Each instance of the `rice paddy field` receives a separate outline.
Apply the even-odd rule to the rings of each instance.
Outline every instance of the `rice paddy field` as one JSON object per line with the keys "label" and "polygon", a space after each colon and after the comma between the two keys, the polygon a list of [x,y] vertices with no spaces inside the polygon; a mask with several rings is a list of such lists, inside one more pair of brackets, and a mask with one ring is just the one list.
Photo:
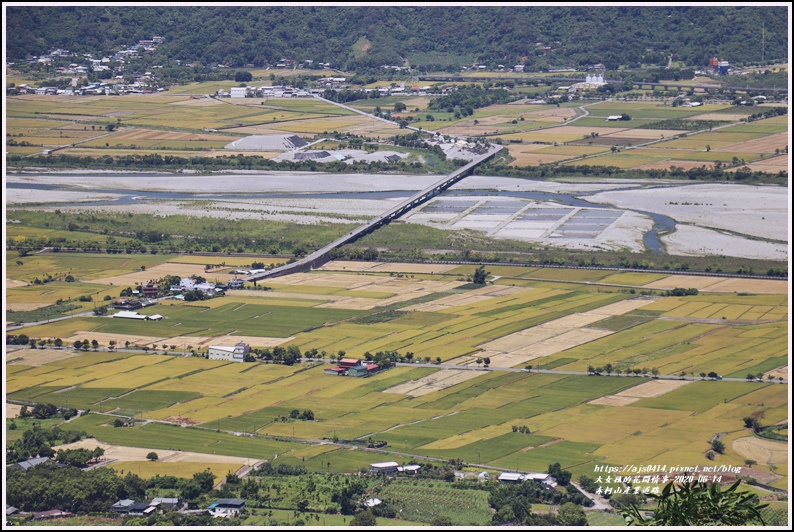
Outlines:
{"label": "rice paddy field", "polygon": [[[639,297],[626,287],[679,285],[672,275],[499,266],[492,269],[498,283],[471,289],[455,279],[471,274],[471,265],[423,273],[416,266],[373,263],[330,263],[325,269],[272,280],[272,291],[239,290],[225,297],[193,302],[164,301],[139,312],[166,316],[161,322],[84,316],[20,330],[36,338],[101,339],[98,351],[23,350],[6,357],[6,390],[8,400],[43,402],[92,410],[71,423],[109,444],[221,454],[246,459],[272,459],[318,471],[354,472],[374,462],[395,459],[393,452],[527,471],[544,471],[556,461],[575,475],[592,474],[595,465],[637,463],[711,464],[703,456],[714,433],[746,436],[741,418],[760,410],[769,424],[787,420],[788,386],[772,382],[705,381],[699,374],[713,372],[742,379],[747,372],[767,372],[788,365],[788,298],[783,292],[748,295],[719,291],[723,281],[715,277],[700,283],[697,297]],[[89,262],[69,254],[42,254],[8,265],[9,275],[24,279],[48,271],[72,271],[78,282],[9,287],[7,301],[40,301],[120,288],[127,283],[103,284],[141,271],[174,274],[212,264],[225,271],[247,265],[199,257],[157,256],[98,256]],[[380,351],[412,352],[414,362],[442,361],[444,368],[403,365],[362,379],[324,374],[329,363],[278,364],[224,362],[158,348],[158,354],[120,348],[127,341],[149,346],[188,344],[199,349],[236,336],[248,338],[252,345],[283,345],[358,358]],[[685,374],[686,382],[622,376],[631,368],[657,368],[662,375]],[[743,443],[727,447],[715,464],[741,464],[752,448]],[[151,422],[118,429],[108,425],[109,413]],[[784,468],[777,458],[757,467],[786,482]],[[188,465],[140,464],[148,476]],[[357,443],[371,438],[389,444],[376,454]],[[315,413],[312,422],[288,418],[294,409]],[[578,374],[611,364],[611,376]],[[476,358],[491,357],[491,371],[482,370]],[[527,366],[555,373],[502,370]],[[106,351],[108,338],[114,338],[119,352]],[[530,434],[515,432],[514,426],[528,426]],[[338,441],[336,445],[316,445],[322,439]],[[396,492],[392,496],[408,500],[417,498]],[[425,504],[414,519],[433,509]]]}

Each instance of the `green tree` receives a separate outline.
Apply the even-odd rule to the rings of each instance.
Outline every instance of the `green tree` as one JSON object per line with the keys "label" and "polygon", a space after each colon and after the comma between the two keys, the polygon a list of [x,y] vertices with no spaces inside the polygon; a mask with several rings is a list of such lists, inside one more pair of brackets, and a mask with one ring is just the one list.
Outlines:
{"label": "green tree", "polygon": [[146,456],[146,459],[155,462],[153,461],[157,461],[159,458],[158,454],[157,453],[152,451],[153,452],[149,452]]}
{"label": "green tree", "polygon": [[713,526],[766,525],[759,511],[769,505],[755,503],[754,494],[746,492],[737,492],[742,480],[739,480],[722,492],[720,484],[715,482],[710,485],[696,482],[677,485],[672,482],[667,484],[659,495],[651,494],[651,499],[656,500],[657,506],[652,517],[646,519],[635,504],[622,512],[627,524],[646,526]]}
{"label": "green tree", "polygon": [[557,512],[557,520],[561,526],[587,526],[587,520],[584,511],[581,506],[579,506],[571,502],[561,504]]}
{"label": "green tree", "polygon": [[724,443],[718,438],[715,438],[711,443],[711,448],[716,452],[721,454],[724,453],[725,447]]}
{"label": "green tree", "polygon": [[350,523],[350,526],[377,526],[377,522],[376,518],[370,510],[360,511],[361,512],[356,513]]}
{"label": "green tree", "polygon": [[470,281],[475,284],[480,284],[484,285],[486,283],[486,279],[490,272],[486,272],[484,265],[480,265],[474,272]]}

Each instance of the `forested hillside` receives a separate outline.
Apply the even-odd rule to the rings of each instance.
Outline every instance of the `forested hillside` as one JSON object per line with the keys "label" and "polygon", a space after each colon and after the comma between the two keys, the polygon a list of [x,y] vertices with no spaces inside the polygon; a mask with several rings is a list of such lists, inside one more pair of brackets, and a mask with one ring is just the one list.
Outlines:
{"label": "forested hillside", "polygon": [[77,52],[107,51],[159,35],[166,39],[154,54],[160,60],[176,59],[232,66],[276,64],[281,58],[331,63],[334,68],[351,69],[407,64],[424,70],[453,69],[472,62],[511,65],[523,63],[532,68],[603,63],[612,70],[620,66],[638,67],[642,64],[666,65],[669,57],[695,67],[707,65],[711,56],[738,64],[758,63],[761,58],[761,26],[765,26],[765,60],[787,62],[788,24],[786,7],[703,7],[545,7],[523,6],[495,7],[268,6],[258,7],[71,7],[7,6],[6,33],[7,59],[13,61],[61,48]]}

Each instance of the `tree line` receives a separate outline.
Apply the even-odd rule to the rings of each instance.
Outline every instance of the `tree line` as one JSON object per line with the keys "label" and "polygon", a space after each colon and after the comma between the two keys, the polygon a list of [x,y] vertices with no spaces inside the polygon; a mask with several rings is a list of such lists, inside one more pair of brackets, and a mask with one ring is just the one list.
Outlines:
{"label": "tree line", "polygon": [[647,65],[666,66],[670,55],[690,66],[705,66],[713,55],[730,60],[732,64],[760,63],[761,25],[765,26],[765,61],[788,60],[788,31],[786,6],[601,6],[596,8],[576,6],[497,6],[485,8],[474,6],[304,6],[204,6],[98,7],[25,6],[11,7],[6,14],[8,60],[17,61],[61,47],[79,53],[106,53],[158,34],[166,39],[150,54],[152,64],[167,65],[172,60],[234,67],[275,65],[285,58],[331,63],[335,69],[378,69],[383,65],[402,65],[405,57],[416,70],[455,69],[474,62],[490,66],[523,64],[533,70],[558,65],[590,65],[601,62],[609,69]]}

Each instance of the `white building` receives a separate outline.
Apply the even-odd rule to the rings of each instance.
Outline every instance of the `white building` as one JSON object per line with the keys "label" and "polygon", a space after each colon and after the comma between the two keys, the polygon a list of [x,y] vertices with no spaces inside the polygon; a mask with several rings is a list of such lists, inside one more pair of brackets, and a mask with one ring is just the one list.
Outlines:
{"label": "white building", "polygon": [[243,98],[246,96],[247,88],[245,87],[232,87],[230,90],[230,96],[233,98]]}
{"label": "white building", "polygon": [[569,92],[574,92],[588,90],[593,90],[607,84],[604,78],[603,74],[599,75],[587,75],[585,81],[573,84],[568,89]]}
{"label": "white building", "polygon": [[233,346],[210,346],[208,349],[208,358],[212,360],[222,360],[238,362],[244,362],[245,356],[250,353],[250,345],[246,343],[241,342]]}

